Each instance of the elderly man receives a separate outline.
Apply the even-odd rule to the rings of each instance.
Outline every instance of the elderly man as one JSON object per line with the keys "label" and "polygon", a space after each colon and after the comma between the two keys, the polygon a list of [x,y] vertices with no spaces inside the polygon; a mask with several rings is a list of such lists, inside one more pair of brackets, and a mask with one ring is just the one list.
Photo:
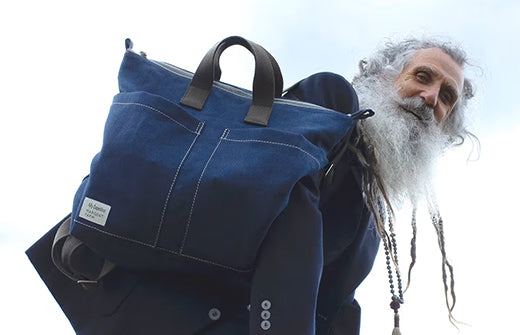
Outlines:
{"label": "elderly man", "polygon": [[[360,120],[356,132],[349,141],[347,154],[335,168],[336,173],[330,187],[322,191],[321,205],[324,215],[324,239],[325,263],[318,300],[317,334],[357,334],[359,330],[359,307],[354,299],[354,290],[370,270],[380,238],[374,236],[374,225],[383,242],[387,261],[392,307],[395,313],[395,334],[399,333],[398,309],[403,300],[403,291],[397,258],[395,234],[393,230],[394,210],[407,200],[413,205],[412,223],[413,237],[411,270],[415,261],[416,206],[423,201],[429,209],[432,222],[437,231],[443,262],[443,273],[451,273],[451,283],[444,277],[446,300],[450,317],[455,302],[452,268],[446,259],[442,221],[436,204],[432,186],[432,177],[435,161],[446,148],[462,143],[466,137],[475,138],[464,125],[464,111],[467,102],[473,95],[472,86],[463,73],[466,57],[463,51],[446,43],[432,40],[409,40],[394,44],[388,44],[371,58],[360,62],[360,73],[352,80],[361,108],[370,108],[375,112],[375,116]],[[331,74],[326,73],[310,76],[288,91],[287,97],[308,101],[348,113],[357,109],[355,102],[338,92],[349,91],[350,87],[343,79]],[[353,205],[363,192],[365,210],[344,209],[345,204]],[[352,229],[346,233],[347,227],[339,228],[345,223]]]}
{"label": "elderly man", "polygon": [[[329,73],[316,74],[296,84],[287,91],[285,98],[306,101],[350,114],[359,121],[354,131],[346,135],[329,156],[331,164],[323,170],[319,203],[323,225],[317,220],[318,229],[304,229],[306,210],[293,204],[290,210],[290,219],[272,227],[258,255],[253,278],[237,277],[223,279],[213,274],[142,272],[118,267],[103,279],[101,284],[86,290],[57,270],[49,259],[56,227],[26,252],[79,334],[204,334],[208,335],[283,334],[325,334],[346,335],[359,334],[360,309],[354,297],[355,290],[370,271],[381,239],[387,258],[392,307],[395,312],[396,327],[394,333],[398,333],[398,308],[404,299],[393,227],[393,210],[408,200],[415,206],[425,199],[438,235],[446,273],[452,269],[445,256],[442,223],[431,186],[431,175],[435,160],[445,148],[463,141],[470,133],[465,129],[463,112],[467,101],[472,95],[471,86],[462,73],[467,59],[460,50],[440,42],[410,40],[396,44],[389,44],[372,58],[360,63],[360,73],[353,81],[353,87],[342,77]],[[454,304],[454,295],[445,278],[446,296],[450,314]],[[411,224],[415,230],[415,210]],[[449,288],[453,299],[449,302]]]}

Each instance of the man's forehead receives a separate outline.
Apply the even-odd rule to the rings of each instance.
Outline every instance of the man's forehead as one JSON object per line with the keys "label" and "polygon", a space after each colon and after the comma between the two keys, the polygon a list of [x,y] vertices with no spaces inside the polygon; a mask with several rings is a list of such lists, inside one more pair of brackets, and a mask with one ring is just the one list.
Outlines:
{"label": "man's forehead", "polygon": [[457,63],[454,59],[440,48],[428,48],[426,49],[421,49],[416,52],[405,66],[405,70],[412,68],[417,68],[424,67],[429,68],[435,72],[436,74],[441,76],[457,89],[458,93],[461,94],[464,80],[464,75],[462,66]]}

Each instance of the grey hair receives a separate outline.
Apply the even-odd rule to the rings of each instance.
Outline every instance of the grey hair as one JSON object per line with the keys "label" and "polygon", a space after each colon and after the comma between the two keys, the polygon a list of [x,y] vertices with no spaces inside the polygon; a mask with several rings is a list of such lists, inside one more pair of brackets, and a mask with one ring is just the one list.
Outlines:
{"label": "grey hair", "polygon": [[[376,52],[372,58],[359,62],[359,73],[352,81],[353,86],[360,93],[367,90],[382,89],[380,83],[384,81],[390,83],[396,79],[416,52],[423,49],[438,48],[442,50],[463,68],[469,64],[465,53],[462,49],[447,42],[443,42],[432,39],[408,39],[398,43],[386,43],[385,47]],[[356,155],[363,167],[363,190],[366,196],[367,205],[374,215],[377,230],[383,241],[388,247],[391,253],[393,247],[391,237],[392,232],[385,228],[385,217],[378,212],[385,206],[388,210],[389,219],[395,215],[387,190],[386,183],[381,177],[380,165],[374,151],[363,137],[362,130],[358,127],[358,134],[355,141],[351,147],[352,152]],[[442,131],[447,137],[445,146],[461,145],[468,138],[480,148],[478,138],[467,129],[465,113],[467,103],[474,95],[473,85],[469,79],[465,78],[461,95],[449,116],[440,125]],[[437,234],[440,249],[443,261],[442,271],[446,302],[450,321],[456,327],[456,321],[452,314],[456,300],[454,288],[453,268],[447,259],[444,240],[443,222],[438,209],[429,199],[430,215]],[[410,199],[413,203],[412,225],[413,235],[410,249],[412,260],[409,266],[408,275],[408,286],[410,282],[412,269],[416,261],[416,225],[415,221],[416,199]],[[397,260],[393,259],[397,274],[400,272]]]}
{"label": "grey hair", "polygon": [[[352,82],[355,88],[357,82],[361,80],[366,80],[370,81],[370,78],[377,78],[382,76],[388,79],[395,79],[403,70],[405,66],[416,52],[423,49],[435,48],[439,48],[447,54],[458,64],[463,68],[469,64],[466,54],[461,48],[448,42],[431,39],[407,39],[400,42],[387,42],[384,47],[376,52],[372,58],[359,61],[359,74],[355,76]],[[446,146],[462,144],[467,136],[478,144],[478,140],[467,128],[465,114],[465,110],[467,103],[474,95],[474,89],[470,80],[465,77],[461,96],[447,119],[442,125],[443,130],[449,137],[449,142]]]}

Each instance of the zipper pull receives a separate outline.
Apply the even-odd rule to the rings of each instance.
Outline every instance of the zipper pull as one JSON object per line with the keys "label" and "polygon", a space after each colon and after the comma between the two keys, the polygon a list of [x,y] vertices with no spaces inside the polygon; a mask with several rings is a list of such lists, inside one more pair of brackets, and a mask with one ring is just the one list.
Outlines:
{"label": "zipper pull", "polygon": [[362,109],[364,110],[360,110],[351,114],[347,114],[356,119],[356,120],[365,119],[374,115],[375,113],[373,110],[369,109]]}

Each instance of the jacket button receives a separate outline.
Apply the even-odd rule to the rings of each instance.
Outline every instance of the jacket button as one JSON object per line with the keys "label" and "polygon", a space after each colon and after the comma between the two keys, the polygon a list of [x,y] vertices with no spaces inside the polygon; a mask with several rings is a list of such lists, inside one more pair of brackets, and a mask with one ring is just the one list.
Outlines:
{"label": "jacket button", "polygon": [[271,325],[271,323],[269,321],[265,320],[263,321],[262,321],[260,325],[263,330],[267,330],[270,329]]}
{"label": "jacket button", "polygon": [[219,319],[220,319],[221,314],[220,310],[216,308],[212,308],[209,312],[208,315],[211,320],[215,321]]}
{"label": "jacket button", "polygon": [[265,310],[261,312],[261,318],[265,320],[269,319],[271,315],[271,313],[267,310]]}
{"label": "jacket button", "polygon": [[262,300],[261,307],[265,310],[266,310],[270,308],[271,306],[271,302],[268,300],[264,300],[263,302]]}

